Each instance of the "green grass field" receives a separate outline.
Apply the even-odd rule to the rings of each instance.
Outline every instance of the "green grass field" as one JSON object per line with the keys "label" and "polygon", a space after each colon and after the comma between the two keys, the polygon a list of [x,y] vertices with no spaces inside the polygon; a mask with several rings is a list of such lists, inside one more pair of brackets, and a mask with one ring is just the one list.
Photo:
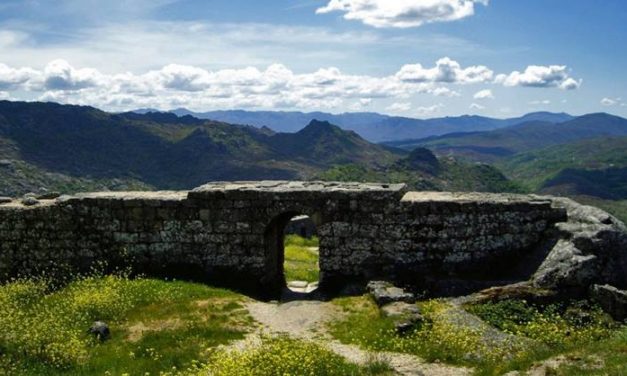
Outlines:
{"label": "green grass field", "polygon": [[304,238],[297,235],[286,235],[284,242],[285,255],[284,260],[284,271],[287,282],[296,280],[301,281],[314,282],[319,280],[319,267],[318,265],[319,257],[317,248],[319,244],[318,238],[314,236],[310,239]]}
{"label": "green grass field", "polygon": [[346,313],[345,319],[331,323],[330,332],[336,338],[345,343],[356,344],[364,348],[377,351],[391,351],[413,354],[432,362],[442,362],[471,367],[476,375],[501,375],[513,370],[528,370],[540,361],[565,353],[568,359],[580,359],[556,368],[560,375],[579,375],[589,368],[592,361],[602,359],[602,365],[594,372],[601,374],[620,375],[627,367],[627,329],[612,321],[596,307],[588,306],[585,302],[537,307],[522,301],[507,301],[500,303],[488,303],[466,308],[494,327],[513,337],[504,344],[494,345],[485,340],[485,333],[476,327],[459,325],[453,315],[450,305],[442,300],[431,300],[418,303],[425,318],[424,324],[408,335],[400,336],[395,332],[393,320],[383,316],[370,297],[349,297],[334,300]]}
{"label": "green grass field", "polygon": [[[88,375],[157,374],[174,369],[183,369],[192,365],[192,361],[205,357],[207,349],[241,338],[252,323],[241,303],[246,299],[229,291],[196,284],[143,279],[131,280],[122,276],[80,278],[59,290],[46,281],[24,280],[11,282],[0,287],[0,368],[8,375]],[[95,319],[104,321],[110,326],[111,339],[102,343],[88,334],[87,330]]]}
{"label": "green grass field", "polygon": [[[52,375],[154,375],[165,376],[238,375],[382,375],[389,374],[389,366],[384,362],[373,360],[364,365],[356,365],[333,353],[317,342],[285,337],[263,337],[261,346],[253,346],[234,351],[219,346],[241,339],[256,326],[243,305],[250,299],[230,291],[187,282],[170,282],[147,279],[129,279],[123,276],[100,276],[79,279],[61,288],[40,280],[18,280],[0,286],[0,375]],[[102,342],[86,332],[94,320],[104,320],[111,329],[111,338]]]}

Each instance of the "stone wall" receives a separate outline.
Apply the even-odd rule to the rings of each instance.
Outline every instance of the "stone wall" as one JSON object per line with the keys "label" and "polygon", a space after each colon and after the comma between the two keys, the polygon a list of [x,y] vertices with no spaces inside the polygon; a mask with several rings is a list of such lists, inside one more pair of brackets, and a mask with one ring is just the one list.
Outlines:
{"label": "stone wall", "polygon": [[307,215],[315,222],[320,240],[321,286],[331,288],[350,282],[381,278],[432,288],[442,281],[461,281],[468,286],[470,282],[510,279],[536,258],[538,253],[555,242],[556,223],[566,221],[566,209],[557,205],[549,198],[532,196],[406,192],[404,185],[307,182],[243,182],[239,183],[212,183],[187,192],[88,193],[41,201],[28,206],[16,200],[0,205],[0,279],[32,274],[61,267],[84,271],[98,262],[106,262],[109,267],[131,265],[135,271],[145,274],[208,281],[270,293],[276,292],[284,285],[282,236],[285,226],[294,215]]}

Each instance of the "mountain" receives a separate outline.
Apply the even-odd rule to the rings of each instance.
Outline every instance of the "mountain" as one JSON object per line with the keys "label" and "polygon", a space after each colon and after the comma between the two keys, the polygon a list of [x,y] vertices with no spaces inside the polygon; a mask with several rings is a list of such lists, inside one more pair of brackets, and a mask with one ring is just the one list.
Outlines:
{"label": "mountain", "polygon": [[0,195],[17,195],[32,191],[54,190],[69,193],[81,190],[170,189],[188,189],[210,181],[223,180],[300,179],[319,178],[323,179],[344,178],[355,172],[354,180],[402,181],[417,189],[495,190],[514,190],[518,189],[493,167],[446,158],[440,159],[425,149],[408,152],[368,142],[353,131],[347,131],[326,121],[314,120],[296,133],[277,133],[268,129],[199,119],[186,115],[180,117],[170,113],[131,113],[111,114],[89,107],[45,103],[0,101]]}
{"label": "mountain", "polygon": [[552,123],[544,121],[530,121],[490,131],[480,132],[456,133],[431,137],[420,140],[415,140],[385,143],[387,145],[410,150],[415,147],[426,147],[441,155],[456,155],[479,161],[490,162],[509,157],[515,154],[554,145],[564,144],[604,136],[627,136],[627,119],[602,113],[581,116],[561,123]]}
{"label": "mountain", "polygon": [[[28,166],[36,169],[36,175],[51,173],[78,179],[88,179],[95,181],[118,180],[141,183],[148,187],[163,189],[176,189],[191,188],[211,180],[264,179],[302,179],[328,168],[337,163],[356,163],[373,168],[397,160],[401,153],[368,142],[351,132],[346,132],[328,123],[313,122],[298,133],[290,134],[273,133],[251,127],[197,119],[190,116],[179,117],[173,114],[148,113],[143,115],[135,113],[111,114],[90,107],[70,106],[51,103],[32,103],[0,101],[0,108],[0,151],[0,158],[13,166]],[[10,193],[14,191],[7,188],[3,191]]]}
{"label": "mountain", "polygon": [[608,199],[627,199],[627,137],[602,137],[593,139],[587,139],[572,143],[553,146],[516,155],[496,164],[500,169],[507,172],[508,176],[520,182],[524,182],[529,189],[544,193],[563,195],[582,195]]}
{"label": "mountain", "polygon": [[429,149],[416,148],[407,156],[398,160],[394,163],[383,168],[375,169],[360,165],[353,164],[339,165],[332,168],[317,176],[317,179],[337,181],[374,181],[392,183],[405,183],[412,189],[416,190],[504,192],[523,192],[523,188],[518,184],[511,181],[493,166],[480,163],[470,163],[452,158],[437,158]]}
{"label": "mountain", "polygon": [[[376,113],[366,112],[335,114],[320,112],[304,113],[300,112],[262,111],[246,111],[242,110],[216,111],[197,113],[184,109],[178,109],[171,112],[179,116],[190,115],[197,118],[208,119],[235,124],[245,124],[254,126],[259,128],[265,126],[277,132],[295,132],[314,119],[325,121],[335,124],[346,130],[352,130],[356,132],[362,137],[372,142],[378,142],[421,138],[455,132],[466,132],[492,130],[528,121],[564,122],[574,117],[564,113],[535,112],[521,117],[506,119],[499,119],[477,116],[444,117],[424,120],[405,117],[389,116]],[[135,111],[141,113],[147,113],[152,111],[145,109]]]}

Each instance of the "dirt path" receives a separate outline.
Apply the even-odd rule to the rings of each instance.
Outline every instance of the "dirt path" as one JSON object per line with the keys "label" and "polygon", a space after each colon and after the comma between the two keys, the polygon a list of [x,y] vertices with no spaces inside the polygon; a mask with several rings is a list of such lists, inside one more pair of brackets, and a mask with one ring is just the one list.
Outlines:
{"label": "dirt path", "polygon": [[354,345],[344,344],[331,337],[326,330],[326,324],[333,320],[341,318],[342,313],[339,308],[328,302],[306,300],[284,303],[251,302],[247,305],[250,315],[262,325],[257,335],[283,333],[295,338],[310,339],[318,339],[334,352],[352,362],[359,364],[364,364],[374,356],[387,360],[392,368],[400,375],[449,376],[466,375],[472,373],[470,369],[451,366],[435,363],[427,363],[418,357],[406,354],[386,352],[379,353],[366,351]]}

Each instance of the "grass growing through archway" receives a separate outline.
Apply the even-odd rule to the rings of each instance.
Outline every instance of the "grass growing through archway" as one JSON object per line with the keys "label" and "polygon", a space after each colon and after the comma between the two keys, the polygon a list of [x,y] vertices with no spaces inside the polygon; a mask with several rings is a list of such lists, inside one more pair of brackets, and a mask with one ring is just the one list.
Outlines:
{"label": "grass growing through archway", "polygon": [[314,282],[319,280],[319,255],[318,253],[319,241],[317,237],[307,238],[292,234],[287,234],[284,240],[284,272],[287,281],[299,280],[300,281]]}

